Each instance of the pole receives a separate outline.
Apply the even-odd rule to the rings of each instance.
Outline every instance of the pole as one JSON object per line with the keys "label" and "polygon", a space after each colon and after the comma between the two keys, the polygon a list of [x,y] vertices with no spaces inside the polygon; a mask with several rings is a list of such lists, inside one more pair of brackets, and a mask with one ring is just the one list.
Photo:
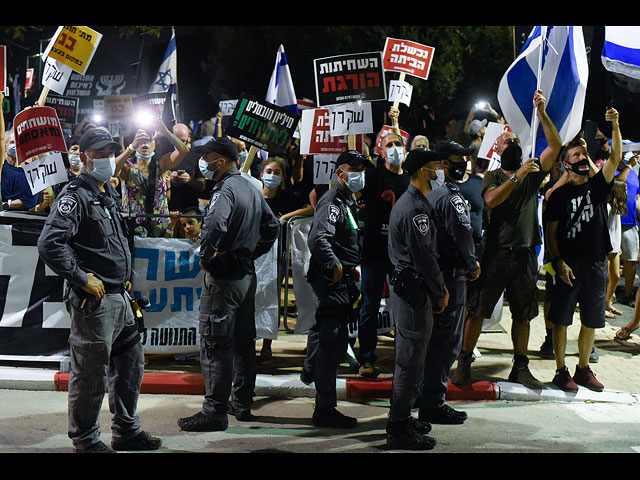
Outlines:
{"label": "pole", "polygon": [[[537,78],[537,82],[536,91],[540,89],[541,84],[542,68],[542,61],[544,50],[544,44],[546,40],[546,36],[547,26],[541,26],[540,40],[539,53],[538,63]],[[537,111],[534,107],[532,115],[532,131],[531,133],[532,137],[531,158],[535,158],[536,150],[536,143],[538,124],[538,120]]]}
{"label": "pole", "polygon": [[248,173],[251,167],[254,158],[256,153],[257,153],[257,147],[253,146],[251,146],[247,157],[243,163],[241,167],[241,172],[246,173]]}

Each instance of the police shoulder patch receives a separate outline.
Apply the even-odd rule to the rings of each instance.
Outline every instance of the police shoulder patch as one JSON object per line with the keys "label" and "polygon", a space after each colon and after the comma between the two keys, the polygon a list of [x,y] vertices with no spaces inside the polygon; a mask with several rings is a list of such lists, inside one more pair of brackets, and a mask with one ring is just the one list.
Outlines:
{"label": "police shoulder patch", "polygon": [[328,207],[328,218],[329,222],[333,224],[337,223],[337,222],[340,217],[340,210],[338,206],[331,204]]}
{"label": "police shoulder patch", "polygon": [[60,199],[58,203],[58,210],[60,214],[66,216],[73,212],[76,207],[78,202],[74,195],[70,194],[67,194]]}
{"label": "police shoulder patch", "polygon": [[425,235],[429,232],[429,219],[428,215],[424,214],[418,214],[413,217],[412,221],[414,225],[420,234]]}

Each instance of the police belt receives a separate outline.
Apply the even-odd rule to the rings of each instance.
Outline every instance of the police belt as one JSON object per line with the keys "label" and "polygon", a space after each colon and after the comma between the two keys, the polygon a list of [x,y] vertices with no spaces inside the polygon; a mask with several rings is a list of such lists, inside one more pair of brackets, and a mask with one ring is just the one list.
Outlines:
{"label": "police belt", "polygon": [[252,254],[247,250],[237,250],[217,255],[207,262],[206,268],[214,278],[230,280],[238,280],[243,278],[247,275],[254,273],[255,269]]}
{"label": "police belt", "polygon": [[[125,290],[124,284],[112,285],[114,284],[104,284],[105,294],[124,294]],[[85,291],[85,290],[81,288],[76,286],[72,286],[71,289],[79,298],[86,298],[93,297],[94,295]]]}

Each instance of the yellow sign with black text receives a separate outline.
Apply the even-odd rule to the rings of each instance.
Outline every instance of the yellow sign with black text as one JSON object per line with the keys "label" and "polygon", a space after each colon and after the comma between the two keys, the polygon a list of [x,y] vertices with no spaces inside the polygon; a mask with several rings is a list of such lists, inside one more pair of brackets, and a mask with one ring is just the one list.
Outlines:
{"label": "yellow sign with black text", "polygon": [[84,75],[102,38],[102,34],[86,26],[60,26],[57,30],[44,53],[44,57],[50,57],[67,66],[80,74]]}

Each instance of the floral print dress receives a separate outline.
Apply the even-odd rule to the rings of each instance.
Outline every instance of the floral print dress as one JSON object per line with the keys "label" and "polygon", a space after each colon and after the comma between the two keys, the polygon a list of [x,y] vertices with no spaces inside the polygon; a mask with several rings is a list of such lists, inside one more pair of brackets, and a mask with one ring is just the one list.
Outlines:
{"label": "floral print dress", "polygon": [[[122,212],[131,215],[137,214],[144,215],[147,213],[145,205],[148,180],[148,175],[144,174],[137,168],[135,164],[128,160],[129,174],[125,182],[125,192],[122,203]],[[157,172],[156,187],[153,202],[153,214],[169,215],[168,202],[168,180],[158,167]],[[138,217],[134,220],[136,225],[146,226],[150,236],[154,236],[158,234],[158,230],[162,230],[166,229],[170,221],[170,217],[150,218]]]}

